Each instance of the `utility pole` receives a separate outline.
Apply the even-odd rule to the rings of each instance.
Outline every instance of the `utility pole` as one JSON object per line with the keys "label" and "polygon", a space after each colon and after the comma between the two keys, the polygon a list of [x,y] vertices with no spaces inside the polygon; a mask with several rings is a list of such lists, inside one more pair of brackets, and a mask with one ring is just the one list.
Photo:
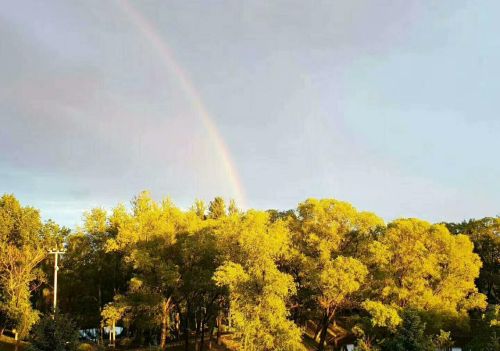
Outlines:
{"label": "utility pole", "polygon": [[53,306],[54,316],[55,316],[57,309],[57,279],[59,267],[58,266],[58,255],[63,253],[64,255],[65,251],[59,251],[58,249],[54,249],[56,250],[49,251],[49,254],[53,254],[55,256],[54,267],[54,287],[53,302]]}

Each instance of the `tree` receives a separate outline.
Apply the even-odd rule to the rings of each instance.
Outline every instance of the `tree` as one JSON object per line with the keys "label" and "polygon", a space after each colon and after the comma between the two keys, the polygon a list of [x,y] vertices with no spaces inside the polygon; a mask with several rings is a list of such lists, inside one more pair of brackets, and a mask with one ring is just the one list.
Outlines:
{"label": "tree", "polygon": [[422,316],[428,319],[430,329],[437,331],[445,326],[447,322],[456,323],[467,319],[467,311],[477,308],[482,308],[486,307],[485,296],[479,293],[473,281],[478,277],[481,264],[479,257],[473,253],[473,246],[468,237],[462,235],[452,236],[444,225],[432,225],[424,221],[413,219],[400,219],[389,224],[387,230],[378,240],[370,245],[373,262],[377,262],[374,275],[380,277],[373,286],[373,292],[379,292],[378,299],[390,305],[406,309],[408,308],[427,312]]}
{"label": "tree", "polygon": [[191,209],[200,219],[205,219],[207,209],[205,204],[204,201],[200,200],[195,200],[195,202]]}
{"label": "tree", "polygon": [[383,327],[387,328],[391,331],[393,331],[401,324],[402,320],[396,308],[390,306],[384,305],[381,301],[376,301],[366,300],[360,305],[371,315],[371,323],[373,327]]}
{"label": "tree", "polygon": [[480,314],[476,313],[473,314],[474,321],[471,325],[471,331],[472,339],[468,344],[466,348],[467,351],[496,351],[500,350],[500,308],[497,306],[489,305],[485,312]]}
{"label": "tree", "polygon": [[[110,216],[103,208],[96,208],[84,213],[82,227],[75,230],[66,240],[66,252],[62,257],[60,263],[61,269],[59,273],[59,305],[61,310],[74,316],[75,321],[81,329],[91,329],[96,328],[100,331],[101,312],[105,305],[113,300],[115,294],[121,294],[125,292],[130,275],[130,268],[123,260],[123,254],[118,251],[107,251],[107,242],[116,239],[119,219],[124,209],[119,205]],[[48,267],[48,274],[52,275],[52,267]]]}
{"label": "tree", "polygon": [[[200,338],[199,350],[202,351],[204,347],[204,339],[206,326],[215,319],[224,301],[224,296],[225,290],[217,286],[212,278],[220,262],[218,262],[218,251],[214,234],[210,227],[204,225],[194,232],[180,234],[175,245],[177,254],[174,258],[175,263],[179,269],[179,284],[176,293],[176,301],[185,303],[185,323],[187,328],[190,317],[194,314],[196,323],[195,328],[195,339]],[[185,336],[188,336],[187,330]]]}
{"label": "tree", "polygon": [[469,220],[458,224],[450,223],[445,224],[451,232],[456,235],[460,234],[467,235],[474,244],[474,252],[479,255],[483,264],[477,282],[478,289],[487,296],[489,304],[500,304],[500,291],[499,293],[500,282],[500,218],[485,217],[479,220]]}
{"label": "tree", "polygon": [[[223,316],[229,323],[235,339],[243,351],[299,350],[303,348],[299,325],[309,327],[316,321],[315,339],[321,351],[325,348],[330,330],[335,348],[350,332],[357,338],[357,349],[427,350],[432,340],[438,347],[449,347],[452,338],[468,332],[469,314],[472,339],[470,350],[494,350],[498,347],[499,307],[491,303],[497,300],[498,220],[491,218],[448,226],[432,224],[416,219],[398,219],[385,226],[382,219],[371,213],[359,211],[348,203],[332,199],[311,199],[299,204],[296,211],[240,211],[232,200],[227,210],[223,198],[214,198],[207,213],[203,203],[198,201],[190,210],[182,211],[167,198],[157,203],[146,191],[133,198],[131,210],[120,204],[110,213],[98,208],[85,213],[83,225],[72,234],[50,221],[42,223],[37,210],[21,206],[13,196],[4,195],[0,200],[0,327],[16,328],[24,337],[40,314],[35,308],[50,312],[52,264],[42,262],[50,248],[64,247],[68,250],[60,262],[60,308],[73,314],[81,329],[97,327],[100,321],[113,329],[118,322],[125,327],[125,336],[139,345],[159,343],[162,349],[167,348],[167,340],[184,336],[186,351],[194,339],[198,351],[203,351],[206,330],[212,336],[216,323],[220,333]],[[50,326],[42,328],[55,344],[64,339],[52,324],[42,321]],[[33,297],[33,291],[45,284],[47,290]],[[486,298],[479,290],[487,294],[490,304],[484,313]],[[480,256],[485,262],[482,270]]]}
{"label": "tree", "polygon": [[323,314],[321,322],[321,330],[318,350],[322,350],[326,339],[327,331],[329,325],[333,320],[338,310],[349,304],[349,296],[359,290],[366,277],[368,270],[359,260],[348,257],[339,256],[331,261],[326,263],[319,275],[319,282],[318,287],[320,292],[318,298],[319,304],[323,310]]}
{"label": "tree", "polygon": [[359,212],[350,204],[332,199],[309,199],[298,206],[298,216],[291,223],[297,258],[294,260],[300,264],[295,270],[299,272],[296,277],[302,289],[306,290],[308,295],[314,298],[318,312],[319,323],[316,334],[319,338],[318,350],[323,350],[329,325],[333,322],[337,313],[345,308],[352,308],[358,301],[352,298],[354,293],[361,289],[369,270],[361,260],[366,247],[375,237],[379,230],[384,224],[380,218],[369,212]]}
{"label": "tree", "polygon": [[212,219],[217,219],[223,217],[227,215],[226,211],[226,207],[224,199],[221,197],[215,197],[213,201],[210,202],[208,212],[208,217]]}
{"label": "tree", "polygon": [[240,212],[239,208],[238,208],[235,200],[233,199],[231,199],[228,208],[228,215],[236,215]]}
{"label": "tree", "polygon": [[295,291],[293,278],[289,275],[280,271],[277,264],[281,256],[285,255],[290,243],[289,232],[282,221],[271,223],[268,213],[262,212],[250,211],[240,218],[228,218],[220,227],[217,233],[219,242],[223,243],[225,263],[218,268],[214,278],[219,286],[225,286],[229,288],[231,318],[237,331],[241,350],[247,351],[272,350],[299,350],[303,348],[301,344],[301,333],[294,323],[287,318],[289,314],[287,304],[289,298]]}
{"label": "tree", "polygon": [[0,198],[0,328],[2,332],[4,328],[9,327],[18,331],[20,338],[24,338],[28,333],[31,327],[39,319],[39,314],[32,306],[30,299],[33,293],[45,279],[45,275],[39,268],[40,263],[46,258],[48,249],[60,242],[63,231],[53,222],[42,224],[38,210],[30,207],[22,207],[18,200],[12,195],[5,195]]}
{"label": "tree", "polygon": [[101,313],[102,319],[102,324],[109,328],[110,340],[112,345],[115,345],[116,337],[116,324],[123,316],[125,312],[126,307],[120,304],[115,302],[116,303],[108,303],[103,309]]}
{"label": "tree", "polygon": [[134,199],[132,213],[131,215],[117,209],[121,213],[114,215],[117,219],[117,237],[108,240],[107,247],[111,251],[116,250],[123,253],[126,261],[133,266],[133,280],[130,285],[132,293],[148,294],[152,296],[151,301],[158,300],[157,306],[160,313],[159,317],[161,326],[160,347],[165,349],[169,328],[169,316],[173,303],[173,299],[179,288],[180,282],[179,268],[174,261],[178,253],[175,244],[179,235],[183,233],[189,233],[198,229],[203,222],[194,212],[184,213],[173,204],[168,198],[159,203],[155,202],[147,192],[143,192]]}

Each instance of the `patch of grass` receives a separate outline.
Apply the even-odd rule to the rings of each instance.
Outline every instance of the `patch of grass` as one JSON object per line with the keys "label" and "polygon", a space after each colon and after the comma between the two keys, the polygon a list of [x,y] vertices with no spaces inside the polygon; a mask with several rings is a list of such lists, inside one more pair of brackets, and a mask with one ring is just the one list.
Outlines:
{"label": "patch of grass", "polygon": [[96,351],[98,350],[98,346],[92,343],[88,343],[84,342],[82,344],[81,342],[77,349],[79,351]]}

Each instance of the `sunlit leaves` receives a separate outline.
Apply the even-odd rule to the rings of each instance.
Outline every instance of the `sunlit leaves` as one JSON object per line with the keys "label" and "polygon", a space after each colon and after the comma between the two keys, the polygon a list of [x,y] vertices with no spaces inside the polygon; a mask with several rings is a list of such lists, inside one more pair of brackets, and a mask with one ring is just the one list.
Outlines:
{"label": "sunlit leaves", "polygon": [[44,226],[41,221],[38,211],[30,207],[23,207],[13,195],[5,195],[0,198],[0,318],[3,314],[5,322],[18,331],[21,337],[26,336],[32,325],[38,320],[39,312],[33,309],[30,299],[32,291],[38,287],[39,283],[43,281],[44,276],[38,266],[47,255],[46,249],[57,242],[60,228],[51,221]]}
{"label": "sunlit leaves", "polygon": [[[148,330],[161,331],[162,346],[171,327],[179,338],[183,328],[206,330],[225,316],[231,322],[239,349],[247,351],[298,350],[302,348],[300,326],[313,321],[317,326],[317,333],[326,347],[328,327],[364,330],[357,345],[371,349],[377,333],[388,335],[415,328],[434,333],[451,325],[467,325],[468,311],[486,307],[486,297],[478,291],[475,282],[482,264],[473,250],[481,252],[490,273],[481,275],[481,283],[491,300],[495,299],[498,226],[496,219],[489,219],[462,230],[466,235],[451,235],[446,227],[415,219],[399,219],[387,224],[373,213],[359,211],[348,203],[332,199],[311,199],[299,204],[296,211],[243,211],[231,200],[227,209],[223,198],[215,198],[207,208],[201,200],[185,211],[168,199],[157,201],[145,191],[132,200],[130,208],[120,204],[110,212],[97,208],[85,213],[83,225],[68,236],[68,232],[53,222],[42,224],[37,210],[22,206],[11,195],[0,198],[0,313],[25,334],[39,314],[30,306],[31,290],[44,279],[39,266],[48,249],[65,245],[67,251],[61,262],[62,306],[75,312],[79,324],[89,327],[95,326],[102,318],[106,324],[122,323],[139,335]],[[497,328],[498,315],[484,320],[488,328]],[[122,296],[113,302],[113,295]],[[176,322],[169,320],[175,314]]]}
{"label": "sunlit leaves", "polygon": [[288,314],[287,303],[289,298],[295,291],[295,285],[292,276],[282,272],[278,268],[277,263],[278,259],[284,256],[289,248],[289,231],[282,221],[271,222],[267,212],[250,211],[240,217],[229,217],[223,223],[229,225],[219,227],[217,233],[218,238],[224,248],[223,255],[227,261],[217,269],[214,279],[219,286],[228,286],[230,297],[231,318],[239,334],[240,346],[242,350],[298,350],[302,348],[301,341],[301,332],[294,323],[287,319]]}
{"label": "sunlit leaves", "polygon": [[466,236],[452,236],[443,225],[432,225],[426,222],[414,219],[396,220],[389,225],[387,232],[381,239],[380,249],[385,246],[384,252],[390,252],[390,259],[381,261],[379,267],[384,272],[386,279],[385,296],[402,307],[409,306],[415,308],[436,309],[455,312],[466,306],[467,309],[485,306],[477,294],[477,289],[474,284],[474,280],[479,274],[481,263],[478,256],[472,253],[472,244]]}
{"label": "sunlit leaves", "polygon": [[371,321],[373,326],[386,327],[393,331],[402,321],[402,320],[398,313],[396,308],[389,306],[377,301],[365,300],[361,306],[371,315]]}
{"label": "sunlit leaves", "polygon": [[338,256],[337,258],[332,261],[325,264],[319,275],[319,281],[321,293],[318,300],[325,309],[335,308],[342,304],[349,295],[359,290],[368,273],[366,266],[357,259],[349,257]]}

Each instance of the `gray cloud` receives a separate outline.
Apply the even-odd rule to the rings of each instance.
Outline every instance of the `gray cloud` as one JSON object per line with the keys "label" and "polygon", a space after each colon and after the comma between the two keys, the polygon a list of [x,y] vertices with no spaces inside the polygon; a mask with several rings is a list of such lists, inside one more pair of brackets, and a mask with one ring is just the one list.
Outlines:
{"label": "gray cloud", "polygon": [[[135,4],[169,46],[198,89],[230,149],[245,185],[251,206],[287,208],[310,196],[339,197],[388,217],[415,216],[438,220],[497,214],[500,194],[494,185],[500,170],[491,160],[498,147],[498,120],[495,116],[499,49],[494,43],[496,2],[472,8],[464,1],[445,2],[410,1],[355,1],[295,2],[151,2]],[[14,192],[25,202],[39,206],[45,214],[72,226],[79,221],[82,209],[101,204],[106,207],[128,200],[141,189],[150,189],[158,196],[169,195],[185,207],[196,197],[208,199],[219,194],[230,198],[232,191],[216,148],[171,71],[167,71],[153,47],[114,2],[93,1],[44,3],[25,1],[6,4],[0,13],[0,192]]]}

